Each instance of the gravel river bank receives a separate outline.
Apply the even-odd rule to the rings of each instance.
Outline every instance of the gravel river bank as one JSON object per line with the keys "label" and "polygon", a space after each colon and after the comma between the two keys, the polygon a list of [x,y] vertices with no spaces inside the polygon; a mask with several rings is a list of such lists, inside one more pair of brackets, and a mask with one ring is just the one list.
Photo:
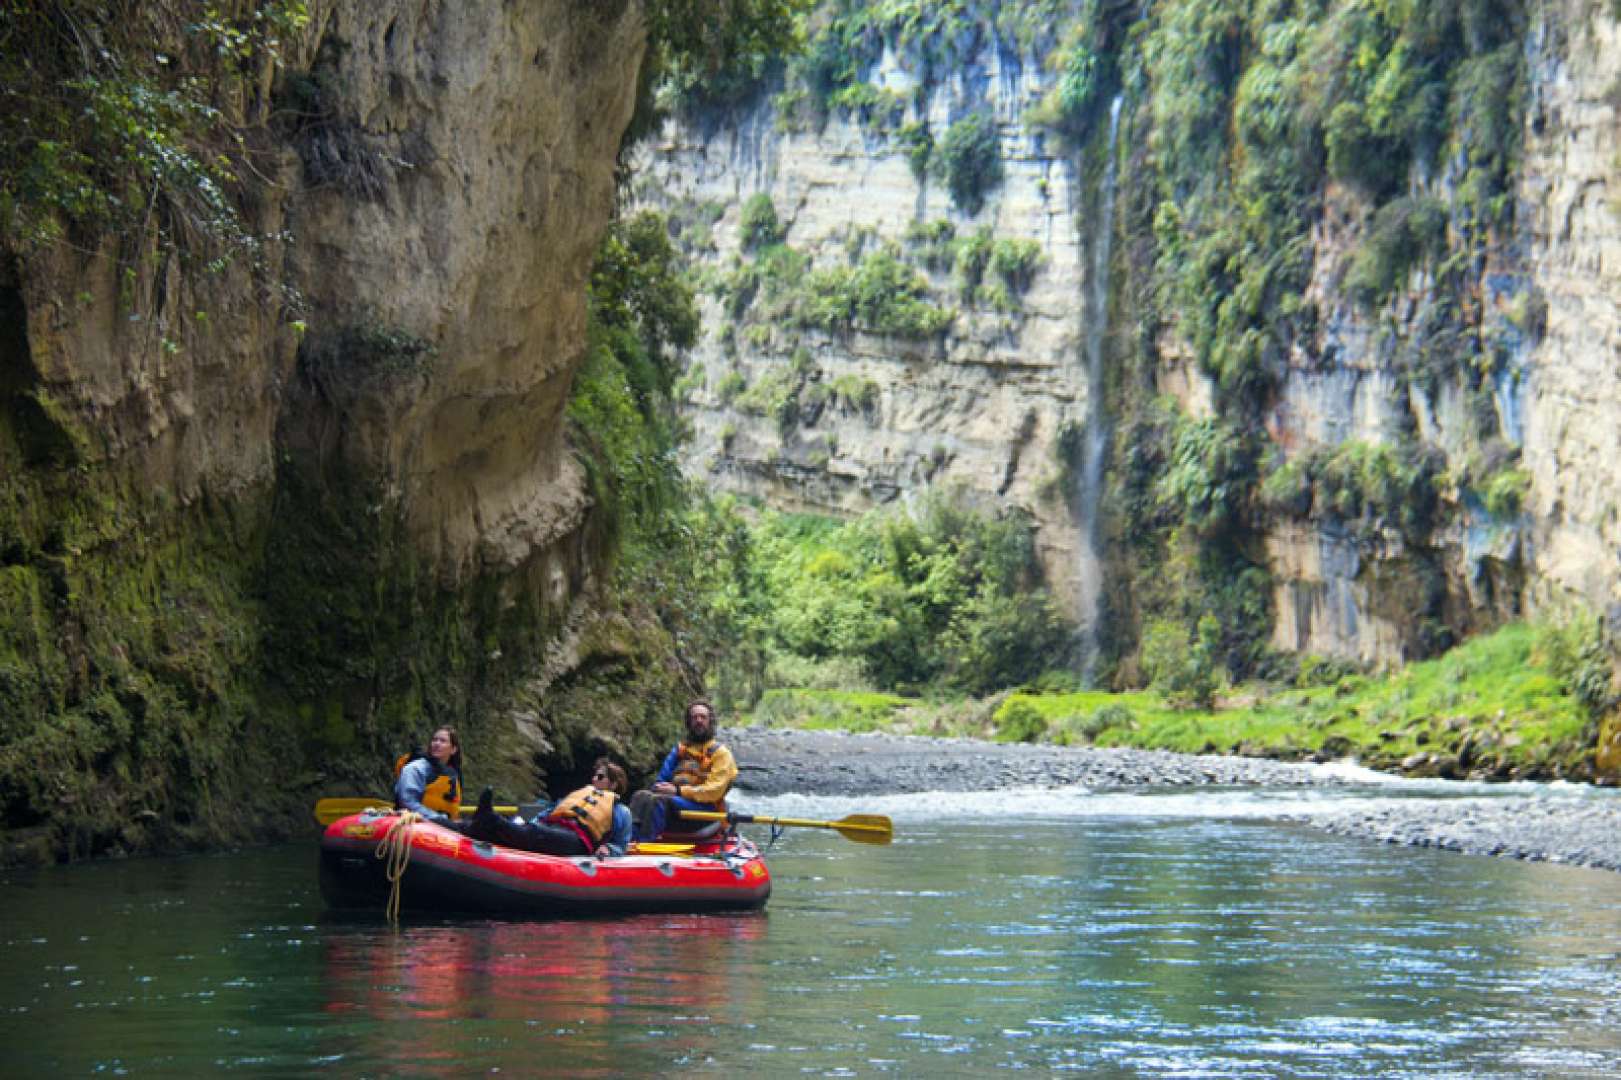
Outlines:
{"label": "gravel river bank", "polygon": [[[802,793],[830,796],[1081,787],[1098,793],[1202,786],[1272,788],[1367,785],[1373,776],[1350,769],[1223,756],[1197,756],[1151,751],[989,743],[971,740],[739,727],[721,733],[740,763],[739,794],[769,796]],[[1558,798],[1524,783],[1509,787],[1425,781],[1422,790],[1440,797],[1386,798],[1312,814],[1300,819],[1335,834],[1484,855],[1621,870],[1621,793],[1560,785]],[[1403,784],[1385,778],[1399,795]]]}

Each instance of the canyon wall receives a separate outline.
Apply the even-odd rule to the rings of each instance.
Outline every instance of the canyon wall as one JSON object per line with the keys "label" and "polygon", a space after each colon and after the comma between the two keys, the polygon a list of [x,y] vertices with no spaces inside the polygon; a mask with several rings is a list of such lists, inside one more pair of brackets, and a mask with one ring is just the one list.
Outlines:
{"label": "canyon wall", "polygon": [[[72,219],[13,234],[0,254],[0,397],[0,842],[0,859],[40,859],[278,835],[308,823],[310,799],[333,789],[387,790],[389,762],[438,723],[456,723],[482,780],[529,792],[547,733],[533,713],[516,717],[490,704],[533,670],[577,612],[597,560],[586,541],[589,504],[562,415],[584,348],[586,277],[613,210],[616,154],[631,115],[647,31],[640,4],[552,1],[503,6],[316,0],[308,5],[223,4],[201,20],[159,4],[139,9],[133,26],[94,25],[111,51],[124,31],[141,43],[120,73],[135,90],[108,108],[141,109],[166,87],[208,87],[209,109],[184,114],[164,152],[191,172],[159,172],[145,220],[101,232]],[[34,24],[43,57],[62,25],[44,8]],[[173,69],[203,82],[167,82]]]}
{"label": "canyon wall", "polygon": [[[929,87],[922,115],[943,127],[970,107],[985,104],[997,118],[1004,180],[978,215],[957,213],[943,183],[914,175],[900,146],[853,115],[831,117],[819,131],[784,131],[769,101],[760,101],[730,124],[699,128],[674,124],[645,152],[634,189],[643,203],[683,218],[718,214],[708,241],[693,250],[701,265],[721,269],[740,254],[742,205],[752,196],[767,195],[784,228],[784,239],[816,266],[847,265],[881,246],[908,247],[908,227],[937,220],[1038,242],[1042,260],[1014,310],[998,310],[954,288],[950,264],[924,270],[941,305],[958,311],[946,332],[912,340],[855,326],[846,331],[774,327],[768,318],[733,320],[712,291],[703,295],[705,336],[693,353],[684,416],[692,423],[691,472],[719,489],[755,496],[783,509],[851,516],[937,485],[959,489],[986,507],[1017,505],[1032,514],[1046,574],[1073,613],[1084,557],[1056,451],[1062,432],[1084,426],[1094,405],[1086,369],[1088,252],[1107,227],[1077,156],[1056,156],[1018,121],[1044,85],[1039,58],[988,43],[941,85]],[[793,365],[795,351],[811,360],[816,383],[860,388],[787,425],[765,409],[738,409],[724,396],[723,377],[733,371],[754,386]],[[873,79],[910,94],[917,82],[891,53]]]}
{"label": "canyon wall", "polygon": [[[934,37],[878,15],[845,37],[867,48],[855,79],[808,123],[796,74],[740,110],[692,115],[647,152],[637,198],[667,213],[708,285],[704,338],[686,380],[684,413],[696,433],[688,471],[708,484],[787,509],[847,516],[946,485],[988,508],[1017,508],[1034,518],[1048,581],[1082,625],[1097,624],[1123,659],[1152,610],[1179,547],[1224,548],[1232,576],[1259,568],[1269,648],[1383,664],[1432,653],[1452,640],[1533,610],[1606,612],[1618,596],[1614,460],[1616,331],[1616,19],[1603,4],[1509,4],[1524,30],[1493,61],[1523,73],[1523,113],[1507,198],[1488,229],[1469,219],[1476,162],[1467,140],[1378,199],[1331,175],[1309,193],[1301,280],[1288,315],[1252,314],[1262,392],[1234,394],[1186,311],[1166,299],[1165,223],[1181,209],[1154,177],[1166,173],[1165,72],[1137,58],[1124,27],[1168,54],[1223,17],[1232,41],[1256,15],[1201,16],[1192,2],[1141,13],[1122,5],[1076,3],[1037,32],[1006,30],[1019,4],[979,4]],[[858,315],[837,326],[771,296],[771,267],[749,220],[765,196],[779,221],[775,240],[806,259],[804,274],[856,266],[885,249],[918,273],[949,320],[936,332],[883,332]],[[1174,437],[1152,452],[1139,443],[1155,401],[1172,401],[1178,432],[1204,419],[1260,446],[1234,512],[1242,528],[1178,527],[1165,509]],[[1279,14],[1273,39],[1256,27],[1221,89],[1232,110],[1179,137],[1234,139],[1269,87],[1259,77],[1288,32],[1329,50],[1348,5],[1324,5],[1319,26]],[[1391,203],[1442,207],[1454,259],[1414,260],[1372,301],[1351,286]],[[975,115],[994,120],[1002,168],[977,209],[953,197],[939,171],[914,168],[919,129],[934,137]],[[999,243],[1036,244],[1041,255],[1026,289],[977,290],[928,246],[944,225],[957,241],[984,230]],[[1064,139],[1037,115],[1070,76],[1077,36],[1093,41],[1091,121],[1082,136]],[[1374,490],[1389,483],[1423,486],[1412,516]],[[1236,149],[1216,169],[1222,185],[1246,163]],[[1296,498],[1278,496],[1293,467],[1303,478]],[[1490,54],[1466,26],[1470,64]],[[1088,445],[1105,442],[1106,469],[1089,464]],[[1143,561],[1145,532],[1160,534],[1160,552]]]}

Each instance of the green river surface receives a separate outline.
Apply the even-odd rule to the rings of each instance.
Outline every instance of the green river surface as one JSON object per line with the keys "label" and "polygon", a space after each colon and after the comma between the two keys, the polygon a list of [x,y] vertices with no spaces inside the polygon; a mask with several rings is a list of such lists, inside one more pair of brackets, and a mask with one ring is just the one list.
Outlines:
{"label": "green river surface", "polygon": [[892,847],[853,844],[826,830],[786,830],[768,854],[776,888],[766,912],[741,916],[648,916],[558,923],[410,917],[393,929],[378,915],[338,917],[325,911],[316,883],[316,829],[307,842],[213,856],[131,860],[1,874],[0,1029],[14,1075],[258,1076],[683,1075],[979,1076],[998,1069],[1105,1076],[1262,1077],[1621,1076],[1621,874],[1347,840],[1287,819],[1304,806],[1356,793],[1210,791],[1119,796],[988,794],[862,800],[755,800],[742,810],[827,817],[865,809],[893,814],[898,834]]}

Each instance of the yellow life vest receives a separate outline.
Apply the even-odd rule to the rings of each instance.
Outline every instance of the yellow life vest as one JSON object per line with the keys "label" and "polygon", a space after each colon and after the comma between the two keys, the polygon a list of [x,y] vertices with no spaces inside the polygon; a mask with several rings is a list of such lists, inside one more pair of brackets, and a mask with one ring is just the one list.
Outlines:
{"label": "yellow life vest", "polygon": [[423,755],[406,754],[397,759],[395,767],[396,781],[405,766],[418,757],[429,762],[430,766],[437,775],[426,784],[420,801],[424,807],[445,814],[454,820],[460,817],[461,792],[458,774],[452,769],[440,765],[434,760]]}
{"label": "yellow life vest", "polygon": [[[717,740],[712,739],[701,746],[694,747],[684,743],[677,743],[677,757],[672,773],[671,782],[680,788],[702,785],[709,780],[713,756],[722,748]],[[722,798],[712,803],[714,811],[726,810],[726,801]]]}
{"label": "yellow life vest", "polygon": [[718,744],[713,739],[699,747],[692,747],[683,742],[678,744],[677,758],[672,775],[672,782],[678,786],[692,786],[699,785],[707,781],[714,751]]}
{"label": "yellow life vest", "polygon": [[616,796],[613,792],[600,790],[588,785],[571,793],[561,800],[547,815],[548,819],[573,822],[590,835],[594,843],[600,843],[611,831]]}

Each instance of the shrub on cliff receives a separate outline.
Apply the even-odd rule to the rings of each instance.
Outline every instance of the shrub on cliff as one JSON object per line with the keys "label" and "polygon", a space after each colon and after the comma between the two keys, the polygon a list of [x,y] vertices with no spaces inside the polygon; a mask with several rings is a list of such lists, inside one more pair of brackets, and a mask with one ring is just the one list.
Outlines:
{"label": "shrub on cliff", "polygon": [[158,4],[110,5],[84,0],[0,4],[0,87],[6,88],[0,116],[0,236],[16,245],[47,244],[69,239],[82,246],[103,230],[155,242],[160,251],[177,251],[217,270],[236,257],[245,259],[258,271],[264,237],[255,232],[242,208],[255,172],[247,163],[247,134],[266,122],[254,88],[281,66],[287,37],[299,33],[310,17],[302,0],[257,4],[250,18]]}
{"label": "shrub on cliff", "polygon": [[746,199],[741,209],[739,226],[741,246],[745,250],[761,248],[780,242],[784,238],[785,230],[778,218],[774,204],[769,194],[758,192]]}
{"label": "shrub on cliff", "polygon": [[867,254],[855,267],[835,266],[814,270],[797,305],[796,321],[802,326],[813,326],[832,331],[858,329],[910,338],[928,337],[949,328],[955,313],[932,302],[928,281],[918,271],[897,257],[894,251],[887,247]]}
{"label": "shrub on cliff", "polygon": [[1366,308],[1375,307],[1403,285],[1413,268],[1444,250],[1447,224],[1446,207],[1436,199],[1415,197],[1398,199],[1381,207],[1375,215],[1346,277],[1345,286],[1351,297]]}
{"label": "shrub on cliff", "polygon": [[988,192],[1000,183],[1003,175],[999,134],[995,119],[975,112],[951,125],[934,149],[932,167],[944,180],[955,204],[969,215],[977,214],[983,205]]}
{"label": "shrub on cliff", "polygon": [[680,274],[680,262],[661,215],[645,212],[630,220],[615,222],[601,243],[591,277],[587,358],[576,378],[568,409],[572,432],[586,466],[600,514],[596,521],[600,537],[609,547],[668,529],[670,514],[683,502],[683,487],[674,453],[676,440],[670,398],[682,354],[695,342],[699,323],[694,295]]}
{"label": "shrub on cliff", "polygon": [[674,111],[690,116],[702,110],[732,107],[750,99],[783,70],[785,58],[798,53],[803,46],[798,16],[810,6],[810,0],[735,0],[719,5],[702,0],[650,0],[645,4],[649,43],[638,76],[638,97],[635,113],[623,141],[628,146],[653,133],[665,116]]}
{"label": "shrub on cliff", "polygon": [[1178,517],[1201,534],[1213,535],[1236,525],[1245,510],[1258,475],[1255,450],[1252,440],[1235,427],[1212,418],[1196,420],[1184,419],[1178,423],[1170,460],[1156,487],[1156,499],[1161,506],[1174,510]]}

